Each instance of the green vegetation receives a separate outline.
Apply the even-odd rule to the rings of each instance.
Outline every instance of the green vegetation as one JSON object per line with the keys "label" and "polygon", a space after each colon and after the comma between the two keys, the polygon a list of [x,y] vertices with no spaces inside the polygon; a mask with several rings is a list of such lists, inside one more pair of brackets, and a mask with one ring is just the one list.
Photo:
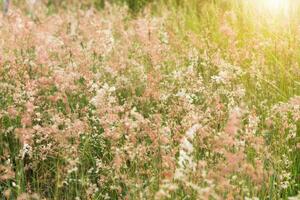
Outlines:
{"label": "green vegetation", "polygon": [[7,14],[0,17],[0,199],[184,199],[299,199],[300,183],[300,28],[300,9],[298,1],[264,0],[92,0],[63,0],[25,1],[14,0]]}

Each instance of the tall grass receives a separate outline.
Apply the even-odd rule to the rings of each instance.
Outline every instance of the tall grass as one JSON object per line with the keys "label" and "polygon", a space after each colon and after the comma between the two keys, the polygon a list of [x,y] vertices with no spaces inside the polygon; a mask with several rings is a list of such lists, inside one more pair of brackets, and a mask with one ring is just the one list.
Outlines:
{"label": "tall grass", "polygon": [[148,1],[144,0],[88,1],[61,1],[49,0],[28,9],[25,3],[15,0],[7,15],[0,17],[0,198],[5,199],[280,199],[295,198],[300,190],[300,135],[299,131],[300,109],[300,89],[299,52],[300,38],[299,6],[297,1],[291,1],[289,12],[269,10],[263,7],[260,1],[232,0],[174,0]]}

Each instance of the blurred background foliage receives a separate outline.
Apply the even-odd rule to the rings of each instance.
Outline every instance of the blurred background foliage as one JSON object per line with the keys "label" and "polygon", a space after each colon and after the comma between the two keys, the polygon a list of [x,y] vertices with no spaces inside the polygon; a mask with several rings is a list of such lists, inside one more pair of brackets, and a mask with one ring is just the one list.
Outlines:
{"label": "blurred background foliage", "polygon": [[[127,5],[132,14],[136,14],[144,10],[147,6],[151,5],[151,7],[159,6],[164,5],[168,5],[170,9],[180,6],[193,6],[194,8],[198,8],[202,7],[203,3],[208,2],[206,3],[227,2],[223,0],[31,0],[32,1],[42,1],[50,10],[55,12],[59,9],[64,9],[74,5],[78,6],[81,8],[88,8],[92,6],[99,10],[104,9],[107,4],[114,4],[123,5]],[[14,5],[21,7],[26,4],[26,0],[10,0]],[[5,0],[0,0],[2,7]]]}
{"label": "blurred background foliage", "polygon": [[[85,7],[89,7],[93,6],[99,10],[104,9],[106,4],[117,4],[121,5],[123,4],[127,5],[129,9],[132,13],[136,13],[142,10],[151,2],[156,1],[154,0],[79,0],[81,1],[75,0],[42,0],[42,2],[46,4],[48,8],[49,8],[53,11],[55,11],[61,8],[66,8],[71,4],[79,6],[83,8]],[[14,5],[22,6],[26,1],[22,0],[11,0]],[[4,0],[1,0],[1,7],[3,4]],[[179,0],[175,0],[178,1],[179,3]]]}

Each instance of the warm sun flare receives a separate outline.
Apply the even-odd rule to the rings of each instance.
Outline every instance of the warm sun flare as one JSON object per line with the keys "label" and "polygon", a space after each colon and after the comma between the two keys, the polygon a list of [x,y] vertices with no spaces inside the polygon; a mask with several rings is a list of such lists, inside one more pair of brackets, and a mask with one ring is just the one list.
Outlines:
{"label": "warm sun flare", "polygon": [[269,11],[277,12],[281,10],[285,10],[288,9],[289,5],[289,1],[287,0],[265,0],[264,2],[263,0],[265,8],[271,10]]}
{"label": "warm sun flare", "polygon": [[249,5],[254,5],[255,8],[256,6],[257,11],[260,11],[265,13],[276,14],[282,13],[287,14],[290,8],[290,0],[245,0],[245,2]]}

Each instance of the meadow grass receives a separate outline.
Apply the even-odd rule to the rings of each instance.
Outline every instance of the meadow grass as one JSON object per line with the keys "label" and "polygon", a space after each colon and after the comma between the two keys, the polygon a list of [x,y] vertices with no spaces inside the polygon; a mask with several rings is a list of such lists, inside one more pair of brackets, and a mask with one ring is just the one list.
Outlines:
{"label": "meadow grass", "polygon": [[7,199],[200,199],[299,199],[300,183],[300,81],[299,54],[300,38],[299,6],[297,1],[290,1],[289,8],[267,8],[259,1],[235,0],[224,0],[104,1],[53,1],[32,4],[14,0],[8,13],[0,19],[0,198]]}

